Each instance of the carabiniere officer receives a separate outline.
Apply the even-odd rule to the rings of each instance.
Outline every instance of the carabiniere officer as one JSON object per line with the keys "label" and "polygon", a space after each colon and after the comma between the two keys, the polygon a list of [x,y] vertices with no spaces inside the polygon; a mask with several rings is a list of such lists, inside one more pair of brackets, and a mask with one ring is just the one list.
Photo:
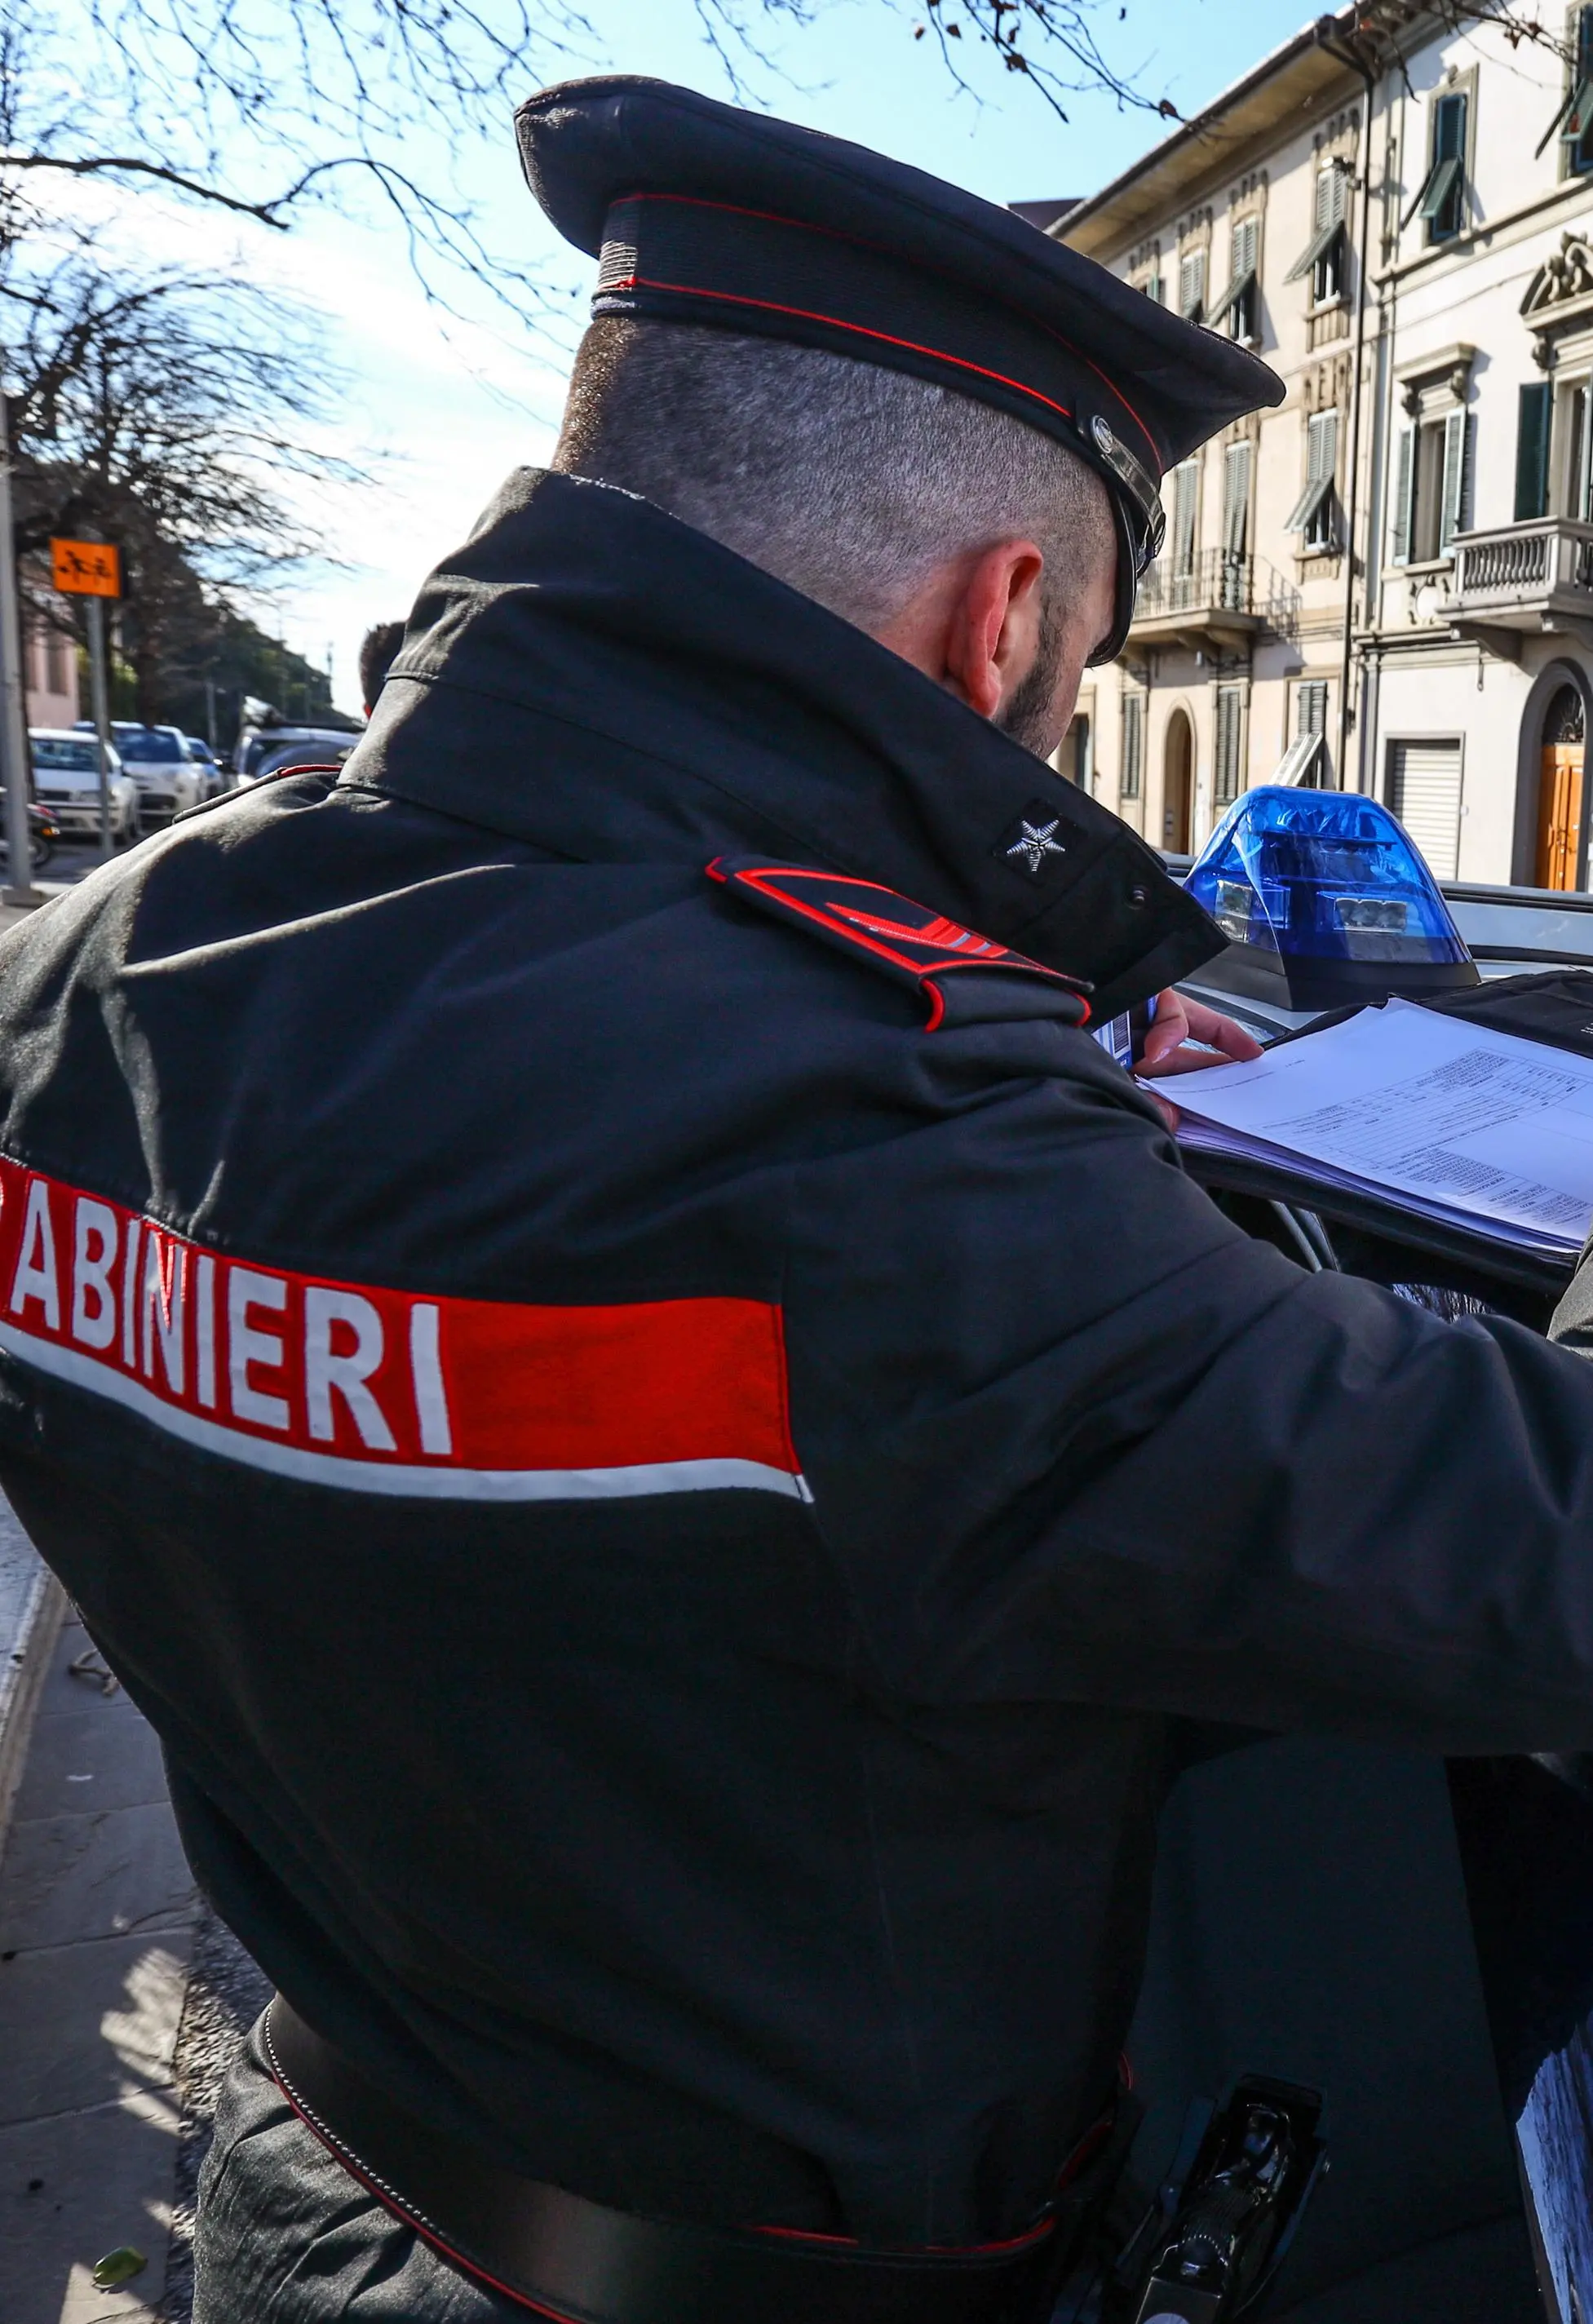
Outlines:
{"label": "carabiniere officer", "polygon": [[[1220,940],[1133,833],[1049,770],[1084,664],[1116,653],[1161,531],[1160,477],[1212,431],[1282,393],[1271,372],[990,206],[861,150],[646,81],[608,77],[544,91],[518,117],[531,189],[600,274],[552,469],[520,472],[424,587],[369,732],[341,772],[298,772],[196,812],[8,936],[0,990],[0,1479],[162,1743],[194,1871],[281,1990],[226,2091],[197,2230],[201,2322],[474,2324],[530,2314],[612,2324],[1038,2324],[1076,2237],[1135,1998],[1169,1731],[1186,1718],[1398,1740],[1444,1753],[1593,1749],[1593,1371],[1507,1321],[1456,1325],[1246,1239],[1183,1174],[1164,1117],[1089,1030],[1192,971]],[[1238,1029],[1168,1001],[1147,1042],[1150,1069],[1177,1065],[1185,1030],[1243,1056]]]}

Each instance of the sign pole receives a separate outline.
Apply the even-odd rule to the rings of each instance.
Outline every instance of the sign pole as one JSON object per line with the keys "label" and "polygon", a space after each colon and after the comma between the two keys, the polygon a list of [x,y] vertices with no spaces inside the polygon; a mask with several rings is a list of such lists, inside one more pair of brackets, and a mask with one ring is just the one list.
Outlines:
{"label": "sign pole", "polygon": [[32,884],[32,855],[28,813],[30,778],[13,513],[12,473],[5,397],[0,392],[0,783],[3,787],[9,880],[0,897],[8,905],[31,908],[44,900]]}
{"label": "sign pole", "polygon": [[85,601],[89,655],[92,712],[97,738],[100,827],[99,853],[103,862],[112,855],[111,811],[109,779],[109,733],[108,696],[103,597],[89,595]]}

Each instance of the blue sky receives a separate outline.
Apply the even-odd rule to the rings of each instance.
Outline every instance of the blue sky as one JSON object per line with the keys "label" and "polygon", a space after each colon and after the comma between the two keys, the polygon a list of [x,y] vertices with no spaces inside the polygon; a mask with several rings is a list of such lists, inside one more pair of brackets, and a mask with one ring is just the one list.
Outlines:
{"label": "blue sky", "polygon": [[[319,663],[330,653],[339,701],[354,705],[354,653],[367,622],[405,613],[426,570],[461,537],[498,481],[517,463],[546,456],[560,402],[561,357],[544,335],[515,322],[458,324],[429,309],[412,281],[397,235],[324,216],[291,239],[247,250],[244,256],[316,305],[328,357],[348,374],[336,442],[375,466],[373,484],[330,498],[322,512],[338,565],[306,576],[262,611],[272,626]],[[787,28],[772,44],[779,70],[749,69],[751,90],[768,109],[871,145],[1000,201],[1091,191],[1165,134],[1160,123],[1100,95],[1073,98],[1064,124],[1017,74],[978,72],[979,100],[953,89],[929,39],[912,40],[913,0],[823,0],[810,26]],[[1119,22],[1103,10],[1101,41],[1115,66],[1191,113],[1307,20],[1300,0],[1128,0]],[[654,73],[722,97],[732,94],[689,0],[586,0],[600,42],[574,69],[610,68]],[[565,345],[578,324],[590,263],[557,243],[521,185],[506,119],[502,147],[466,157],[467,177],[487,208],[489,234],[547,259]],[[170,230],[189,256],[216,252],[221,228],[188,213],[170,216]]]}

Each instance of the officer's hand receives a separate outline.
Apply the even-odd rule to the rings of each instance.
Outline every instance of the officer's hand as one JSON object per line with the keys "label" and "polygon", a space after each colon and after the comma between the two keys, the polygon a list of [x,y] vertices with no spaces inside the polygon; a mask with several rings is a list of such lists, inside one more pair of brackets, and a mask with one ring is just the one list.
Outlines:
{"label": "officer's hand", "polygon": [[[1158,995],[1154,1017],[1137,1070],[1141,1076],[1152,1078],[1191,1072],[1221,1064],[1251,1060],[1262,1055],[1262,1046],[1238,1023],[1170,988]],[[1177,1110],[1158,1098],[1157,1102],[1172,1128],[1177,1127]]]}
{"label": "officer's hand", "polygon": [[[1154,1019],[1147,1033],[1137,1072],[1150,1077],[1192,1071],[1229,1062],[1249,1061],[1262,1055],[1262,1046],[1238,1023],[1170,988],[1158,995]],[[1193,1047],[1185,1047],[1189,1042],[1203,1046]]]}

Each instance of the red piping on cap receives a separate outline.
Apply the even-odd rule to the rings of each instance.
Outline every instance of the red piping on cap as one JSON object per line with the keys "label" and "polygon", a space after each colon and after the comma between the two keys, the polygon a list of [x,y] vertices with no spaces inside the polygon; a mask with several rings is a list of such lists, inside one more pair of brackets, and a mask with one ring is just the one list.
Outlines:
{"label": "red piping on cap", "polygon": [[938,349],[824,314],[732,293],[664,281],[632,274],[605,285],[603,294],[632,289],[651,289],[676,295],[696,297],[807,320],[919,354],[1008,387],[1046,406],[1073,423],[1076,417],[1072,410],[1019,381]]}

